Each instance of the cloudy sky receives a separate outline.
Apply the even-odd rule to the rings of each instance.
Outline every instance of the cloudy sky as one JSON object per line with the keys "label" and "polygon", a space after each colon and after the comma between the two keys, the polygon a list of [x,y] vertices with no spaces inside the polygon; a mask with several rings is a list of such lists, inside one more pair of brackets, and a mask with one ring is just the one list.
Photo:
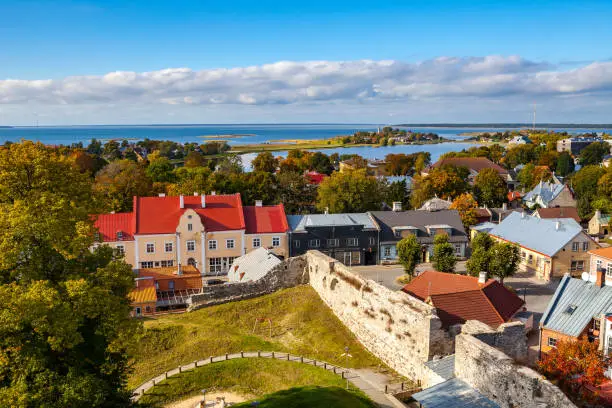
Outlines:
{"label": "cloudy sky", "polygon": [[316,1],[298,6],[274,1],[258,2],[257,8],[239,1],[223,5],[207,1],[147,2],[82,2],[76,1],[0,2],[0,14],[5,22],[0,27],[0,125],[67,124],[343,122],[354,123],[485,122],[530,122],[533,103],[537,104],[539,121],[609,123],[612,119],[612,28],[605,16],[612,16],[612,2],[599,1],[513,2],[486,2],[487,6],[452,1],[404,2],[349,3]]}

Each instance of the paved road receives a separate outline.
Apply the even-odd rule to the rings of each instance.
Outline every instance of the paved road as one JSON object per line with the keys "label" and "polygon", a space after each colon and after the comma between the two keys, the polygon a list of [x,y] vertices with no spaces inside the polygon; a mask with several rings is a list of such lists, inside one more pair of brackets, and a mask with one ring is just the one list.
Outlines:
{"label": "paved road", "polygon": [[156,377],[142,384],[134,390],[132,400],[137,401],[146,392],[169,377],[176,375],[184,371],[188,371],[205,365],[212,364],[233,359],[248,358],[271,358],[299,363],[314,365],[335,373],[349,380],[353,385],[361,390],[377,405],[382,408],[403,408],[406,406],[390,395],[384,393],[385,385],[390,383],[391,378],[381,373],[377,373],[368,369],[354,369],[352,370],[320,361],[293,355],[288,353],[272,352],[265,352],[244,352],[224,355],[197,361],[186,365],[180,366]]}

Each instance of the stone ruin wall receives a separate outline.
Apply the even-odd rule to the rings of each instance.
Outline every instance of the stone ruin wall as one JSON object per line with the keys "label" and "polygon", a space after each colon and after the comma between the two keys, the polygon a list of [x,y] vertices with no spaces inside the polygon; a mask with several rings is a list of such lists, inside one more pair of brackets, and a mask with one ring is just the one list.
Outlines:
{"label": "stone ruin wall", "polygon": [[355,275],[345,266],[332,258],[315,251],[311,251],[306,254],[310,284],[323,300],[367,349],[399,373],[416,381],[422,379],[426,367],[422,364],[435,356],[447,355],[453,353],[453,341],[447,332],[442,329],[442,324],[433,307],[402,292],[395,292],[370,280],[365,280]]}
{"label": "stone ruin wall", "polygon": [[188,311],[196,310],[201,308],[218,304],[248,299],[269,294],[278,290],[308,283],[308,275],[306,272],[306,256],[301,256],[290,258],[273,268],[270,272],[260,279],[256,281],[240,282],[222,285],[217,285],[208,287],[204,287],[204,293],[192,296]]}
{"label": "stone ruin wall", "polygon": [[535,371],[525,366],[517,364],[515,360],[503,352],[485,342],[491,338],[485,335],[482,340],[478,338],[478,334],[461,334],[456,337],[455,346],[455,376],[474,388],[504,408],[575,408],[574,404],[565,396],[561,390]]}

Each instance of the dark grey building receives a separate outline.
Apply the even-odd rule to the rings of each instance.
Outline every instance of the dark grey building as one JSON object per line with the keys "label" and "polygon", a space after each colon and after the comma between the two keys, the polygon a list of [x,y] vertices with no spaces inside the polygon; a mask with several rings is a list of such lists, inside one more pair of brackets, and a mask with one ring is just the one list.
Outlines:
{"label": "dark grey building", "polygon": [[378,260],[378,226],[372,217],[366,213],[354,213],[352,214],[326,214],[288,215],[290,257],[298,256],[310,250],[318,250],[330,256],[347,265],[377,264]]}
{"label": "dark grey building", "polygon": [[380,230],[380,252],[379,259],[380,263],[387,263],[398,262],[396,247],[398,241],[410,234],[416,235],[417,240],[423,247],[422,262],[428,262],[433,252],[433,244],[434,238],[437,234],[444,233],[449,236],[449,242],[454,245],[456,256],[462,258],[466,256],[466,249],[468,245],[468,238],[457,210],[443,210],[435,211],[415,210],[413,211],[378,211],[369,213],[374,219]]}

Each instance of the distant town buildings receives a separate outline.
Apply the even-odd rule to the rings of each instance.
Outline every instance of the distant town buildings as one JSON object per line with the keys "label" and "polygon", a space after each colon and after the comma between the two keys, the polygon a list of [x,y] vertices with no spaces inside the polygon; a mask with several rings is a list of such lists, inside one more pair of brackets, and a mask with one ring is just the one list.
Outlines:
{"label": "distant town buildings", "polygon": [[469,172],[468,179],[469,184],[473,184],[476,176],[484,169],[492,169],[496,171],[508,185],[509,189],[513,190],[516,184],[516,181],[513,175],[508,170],[484,157],[451,157],[439,160],[424,170],[423,170],[422,175],[426,176],[435,168],[440,168],[446,166],[459,167],[463,167],[467,168]]}
{"label": "distant town buildings", "polygon": [[557,152],[568,152],[573,155],[577,155],[585,148],[592,143],[597,142],[602,142],[604,139],[597,137],[574,137],[560,140],[557,143]]}
{"label": "distant town buildings", "polygon": [[523,200],[524,204],[529,208],[535,208],[536,206],[544,208],[553,207],[576,207],[577,202],[573,192],[569,186],[565,184],[558,184],[541,181],[533,189],[524,195]]}

